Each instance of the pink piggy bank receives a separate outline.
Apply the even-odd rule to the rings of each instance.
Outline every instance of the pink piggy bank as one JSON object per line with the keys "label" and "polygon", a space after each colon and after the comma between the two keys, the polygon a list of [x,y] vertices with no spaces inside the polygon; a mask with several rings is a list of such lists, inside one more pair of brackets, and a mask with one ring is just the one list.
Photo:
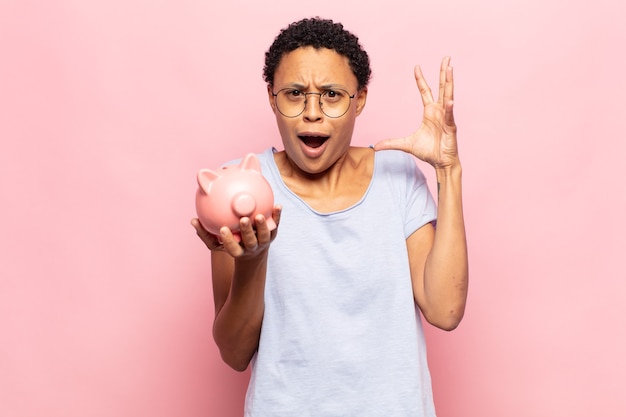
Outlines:
{"label": "pink piggy bank", "polygon": [[271,231],[277,227],[272,217],[274,198],[272,190],[266,179],[262,176],[259,160],[255,154],[251,153],[244,157],[238,165],[224,167],[217,171],[202,168],[197,175],[198,188],[196,195],[196,211],[200,222],[207,231],[219,237],[219,230],[224,226],[229,227],[237,241],[241,240],[239,233],[239,218],[244,217],[252,218],[259,214],[265,216],[268,227]]}

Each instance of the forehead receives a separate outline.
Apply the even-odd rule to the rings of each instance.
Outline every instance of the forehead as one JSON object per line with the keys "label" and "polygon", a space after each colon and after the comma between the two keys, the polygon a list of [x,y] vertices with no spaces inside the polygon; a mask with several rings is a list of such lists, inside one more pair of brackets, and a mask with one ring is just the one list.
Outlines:
{"label": "forehead", "polygon": [[333,50],[324,48],[316,49],[312,47],[302,47],[284,55],[281,60],[276,70],[274,78],[274,85],[279,86],[290,84],[294,84],[306,86],[342,85],[346,87],[353,88],[357,87],[357,79],[350,67],[348,58],[339,54]]}

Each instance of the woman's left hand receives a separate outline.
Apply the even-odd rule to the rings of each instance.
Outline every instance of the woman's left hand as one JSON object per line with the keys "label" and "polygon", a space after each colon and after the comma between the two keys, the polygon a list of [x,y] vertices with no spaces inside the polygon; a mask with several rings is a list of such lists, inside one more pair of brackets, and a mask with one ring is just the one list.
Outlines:
{"label": "woman's left hand", "polygon": [[415,67],[415,77],[421,96],[424,107],[423,118],[421,125],[414,133],[404,138],[388,139],[381,141],[374,146],[374,150],[397,149],[410,153],[431,165],[436,169],[444,169],[459,164],[456,135],[457,129],[453,114],[453,102],[454,84],[452,67],[450,65],[450,57],[445,57],[442,61],[440,71],[438,100],[434,100],[432,92],[425,79],[419,66]]}

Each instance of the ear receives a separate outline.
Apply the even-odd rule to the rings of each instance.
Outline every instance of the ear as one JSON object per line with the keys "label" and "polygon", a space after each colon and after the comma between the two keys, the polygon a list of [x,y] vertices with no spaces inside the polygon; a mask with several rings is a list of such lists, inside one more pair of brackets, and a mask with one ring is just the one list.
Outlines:
{"label": "ear", "polygon": [[197,175],[197,181],[199,186],[205,193],[209,194],[212,183],[220,177],[218,173],[213,171],[209,169],[201,169]]}
{"label": "ear", "polygon": [[254,153],[248,153],[242,160],[239,165],[240,168],[246,170],[254,170],[260,173],[261,171],[260,163],[257,157]]}
{"label": "ear", "polygon": [[368,92],[367,87],[363,88],[357,92],[357,96],[355,97],[356,105],[356,115],[358,116],[362,111],[365,106],[366,103],[367,93]]}
{"label": "ear", "polygon": [[268,100],[273,112],[276,113],[275,98],[274,100],[273,92],[273,88],[272,86],[268,84],[267,87]]}

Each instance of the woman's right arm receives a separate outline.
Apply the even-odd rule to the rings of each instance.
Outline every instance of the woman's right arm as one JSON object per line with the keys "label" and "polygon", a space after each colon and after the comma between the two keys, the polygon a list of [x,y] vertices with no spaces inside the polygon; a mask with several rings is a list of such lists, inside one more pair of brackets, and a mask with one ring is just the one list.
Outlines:
{"label": "woman's right arm", "polygon": [[[219,243],[216,237],[205,231],[197,220],[193,218],[192,223],[199,236],[211,251],[211,258],[215,312],[213,328],[213,336],[223,359],[229,366],[238,371],[245,370],[258,347],[264,311],[264,293],[269,247],[276,234],[277,228],[270,232],[263,216],[259,215],[254,220],[254,228],[250,219],[245,217],[240,220],[241,242],[237,242],[229,229],[225,227],[219,231],[223,244]],[[279,225],[280,207],[276,206],[273,212],[274,221]]]}

